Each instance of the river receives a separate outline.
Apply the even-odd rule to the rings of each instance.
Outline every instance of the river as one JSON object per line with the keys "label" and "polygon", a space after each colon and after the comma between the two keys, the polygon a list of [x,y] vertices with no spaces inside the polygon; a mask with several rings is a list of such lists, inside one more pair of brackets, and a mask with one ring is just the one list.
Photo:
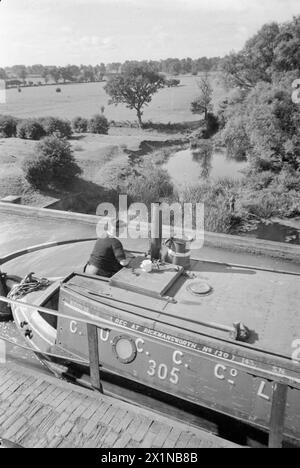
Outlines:
{"label": "river", "polygon": [[[237,180],[241,180],[244,175],[244,171],[247,167],[247,161],[239,161],[228,157],[225,150],[213,150],[211,145],[207,145],[197,150],[193,150],[189,149],[180,151],[171,156],[164,168],[168,170],[173,183],[179,188],[199,183],[202,180],[217,180],[221,178],[231,178]],[[272,241],[288,243],[300,245],[300,230],[299,225],[294,226],[279,220],[275,222],[260,222],[251,230],[243,235]]]}
{"label": "river", "polygon": [[175,185],[184,185],[195,184],[201,179],[208,179],[208,178],[216,180],[223,177],[230,177],[238,180],[243,177],[243,171],[247,166],[247,162],[243,161],[239,161],[228,158],[224,150],[212,151],[212,152],[208,149],[202,152],[194,151],[189,149],[187,150],[179,151],[170,158],[166,166],[166,167]]}

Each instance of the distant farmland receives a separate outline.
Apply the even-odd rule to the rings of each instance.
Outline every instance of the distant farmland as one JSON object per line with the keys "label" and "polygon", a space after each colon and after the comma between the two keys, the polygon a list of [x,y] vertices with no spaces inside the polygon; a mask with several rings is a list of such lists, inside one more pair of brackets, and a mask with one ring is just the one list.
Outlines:
{"label": "distant farmland", "polygon": [[[101,106],[105,106],[105,115],[111,120],[119,121],[128,120],[133,121],[136,119],[135,112],[128,109],[124,106],[108,106],[108,97],[104,90],[105,82],[98,83],[58,85],[62,91],[61,93],[56,93],[56,85],[50,86],[23,88],[20,94],[17,89],[11,89],[7,90],[7,104],[0,104],[0,114],[9,114],[20,118],[35,117],[39,117],[51,115],[71,119],[79,115],[85,117],[89,117],[95,113],[100,112]],[[194,115],[190,112],[190,103],[199,93],[195,77],[184,76],[180,77],[181,85],[177,88],[168,88],[161,90],[158,94],[154,96],[152,103],[144,110],[144,121],[151,120],[157,122],[176,122],[196,120],[198,117]]]}

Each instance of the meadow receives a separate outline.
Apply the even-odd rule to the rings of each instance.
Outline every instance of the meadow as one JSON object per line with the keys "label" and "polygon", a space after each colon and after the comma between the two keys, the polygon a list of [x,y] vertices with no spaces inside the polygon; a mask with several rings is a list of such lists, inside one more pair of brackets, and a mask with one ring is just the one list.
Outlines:
{"label": "meadow", "polygon": [[[149,142],[153,143],[153,151],[157,148],[163,164],[165,149],[158,150],[169,140],[174,140],[174,145],[181,141],[182,147],[170,149],[175,152],[186,148],[186,140],[189,134],[187,128],[183,124],[171,129],[158,123],[188,123],[189,128],[197,126],[201,116],[192,114],[190,107],[191,103],[199,94],[196,76],[180,76],[181,85],[175,88],[166,88],[157,93],[148,107],[144,109],[144,122],[151,121],[155,124],[142,129],[123,125],[111,126],[108,135],[76,134],[70,140],[76,161],[82,171],[82,176],[74,186],[65,191],[48,190],[38,191],[32,188],[25,179],[21,168],[23,159],[35,152],[36,142],[16,138],[0,139],[0,198],[10,195],[21,195],[23,203],[38,206],[43,206],[57,199],[67,200],[74,196],[75,202],[71,205],[62,208],[92,213],[100,200],[112,201],[122,184],[122,174],[128,165],[128,152],[138,152],[142,149],[149,151]],[[20,94],[17,89],[7,90],[7,103],[0,105],[0,113],[13,115],[18,118],[34,118],[52,116],[69,119],[79,116],[89,118],[104,106],[106,118],[119,122],[136,122],[135,112],[120,105],[116,107],[108,105],[108,97],[104,90],[105,83],[89,83],[60,85],[62,92],[56,93],[56,85],[23,88]],[[233,191],[239,200],[237,218],[249,220],[249,212],[257,219],[280,215],[283,202],[277,200],[272,190],[262,192],[262,200],[257,200],[257,190],[239,185],[227,187],[227,180],[216,184],[215,191],[209,183],[204,188],[215,206],[216,194],[220,190],[224,195],[218,208],[214,206],[206,226],[209,231],[229,232],[236,221],[228,209],[227,199]],[[196,163],[188,174],[188,157],[180,167],[175,167],[175,175],[179,174],[186,179],[189,190],[185,195],[188,199],[200,196],[198,182],[195,187],[192,182],[198,180],[199,169]],[[163,184],[168,181],[160,181],[161,171],[155,173],[145,165],[143,182],[135,188],[137,198],[145,197],[145,183],[150,181],[153,186],[146,188],[150,194],[159,189],[153,182],[154,177]],[[214,104],[224,95],[224,89],[218,82],[218,76],[213,76]],[[223,161],[218,170],[221,176],[231,174],[230,161]],[[287,194],[285,206],[289,207],[290,217],[296,210],[293,195]],[[155,152],[146,157],[155,164]],[[173,174],[168,170],[170,177],[175,184]],[[172,162],[176,165],[176,156]],[[282,193],[287,190],[283,186]]]}
{"label": "meadow", "polygon": [[[122,105],[114,106],[108,104],[109,97],[104,90],[105,82],[91,83],[58,85],[62,90],[61,94],[56,92],[57,85],[22,88],[22,93],[15,89],[9,89],[6,93],[6,104],[0,104],[0,114],[9,114],[20,118],[54,116],[71,119],[79,115],[88,118],[94,114],[100,112],[102,106],[105,106],[105,115],[109,120],[122,121],[136,121],[135,112]],[[196,77],[188,76],[179,77],[181,84],[176,88],[166,88],[159,91],[154,97],[149,107],[144,109],[144,121],[151,120],[155,122],[171,123],[196,120],[200,118],[191,113],[190,106],[192,100],[196,98],[199,93]]]}
{"label": "meadow", "polygon": [[[36,118],[48,116],[53,116],[69,119],[79,116],[88,118],[101,111],[101,106],[105,107],[104,113],[108,119],[118,122],[135,121],[136,117],[135,111],[128,109],[124,105],[114,106],[107,105],[109,98],[104,90],[105,82],[95,83],[57,85],[26,87],[20,92],[16,89],[9,89],[6,93],[6,104],[0,104],[0,114],[8,114],[18,118]],[[111,127],[108,135],[75,135],[71,140],[72,147],[77,161],[83,171],[83,178],[88,181],[92,181],[101,168],[111,159],[118,159],[123,153],[124,148],[133,151],[137,151],[142,141],[162,141],[172,138],[181,138],[181,135],[168,135],[161,131],[124,127]],[[1,138],[0,143],[0,198],[10,194],[22,194],[23,202],[31,204],[43,204],[49,201],[49,194],[38,193],[29,187],[23,176],[21,165],[24,158],[35,151],[36,142],[14,138],[7,139]],[[190,111],[190,103],[199,93],[195,77],[187,76],[181,76],[181,86],[174,88],[165,88],[155,95],[149,106],[144,109],[144,121],[151,120],[156,123],[173,123],[199,120],[199,116],[193,115]],[[62,93],[55,92],[57,87],[61,87]]]}

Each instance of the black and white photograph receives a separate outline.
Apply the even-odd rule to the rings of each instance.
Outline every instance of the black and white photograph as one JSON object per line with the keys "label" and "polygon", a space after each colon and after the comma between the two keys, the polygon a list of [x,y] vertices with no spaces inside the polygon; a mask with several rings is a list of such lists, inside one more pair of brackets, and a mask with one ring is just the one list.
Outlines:
{"label": "black and white photograph", "polygon": [[300,448],[300,0],[0,0],[0,448],[95,448],[96,464],[133,466],[140,464],[201,463],[203,449]]}

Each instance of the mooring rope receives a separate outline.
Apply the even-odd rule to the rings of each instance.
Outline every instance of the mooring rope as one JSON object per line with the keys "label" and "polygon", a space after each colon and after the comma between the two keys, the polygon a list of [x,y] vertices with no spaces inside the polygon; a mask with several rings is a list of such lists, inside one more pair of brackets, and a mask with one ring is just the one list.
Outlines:
{"label": "mooring rope", "polygon": [[32,292],[47,288],[52,283],[48,279],[44,278],[40,278],[34,277],[34,273],[30,273],[22,280],[20,284],[16,284],[6,296],[10,299],[15,300],[19,299]]}

